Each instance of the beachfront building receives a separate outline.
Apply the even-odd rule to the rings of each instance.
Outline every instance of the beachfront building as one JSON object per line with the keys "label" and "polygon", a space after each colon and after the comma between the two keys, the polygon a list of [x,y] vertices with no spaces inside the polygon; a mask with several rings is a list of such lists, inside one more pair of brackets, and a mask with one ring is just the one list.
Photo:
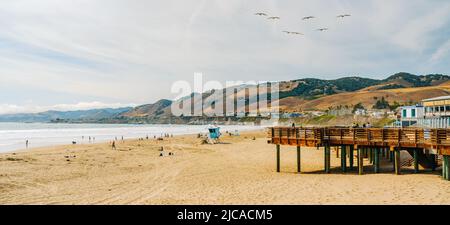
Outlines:
{"label": "beachfront building", "polygon": [[426,99],[422,100],[420,105],[410,106],[406,106],[400,107],[400,119],[396,122],[396,126],[406,127],[411,126],[429,128],[450,128],[450,96],[442,96],[440,97]]}
{"label": "beachfront building", "polygon": [[424,108],[424,116],[418,120],[418,125],[423,127],[434,128],[446,128],[450,127],[450,96],[443,96],[439,97],[422,100],[422,104]]}
{"label": "beachfront building", "polygon": [[420,105],[417,105],[413,106],[406,106],[400,107],[400,114],[401,118],[399,126],[404,127],[415,125],[418,124],[420,120],[424,119],[424,107]]}

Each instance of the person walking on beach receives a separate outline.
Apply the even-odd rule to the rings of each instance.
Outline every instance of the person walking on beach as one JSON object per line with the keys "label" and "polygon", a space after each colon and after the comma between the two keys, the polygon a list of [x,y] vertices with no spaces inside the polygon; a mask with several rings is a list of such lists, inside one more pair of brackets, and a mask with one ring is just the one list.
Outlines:
{"label": "person walking on beach", "polygon": [[114,140],[112,143],[112,149],[115,150],[116,150],[116,145]]}
{"label": "person walking on beach", "polygon": [[28,149],[29,144],[29,140],[26,140],[26,148]]}

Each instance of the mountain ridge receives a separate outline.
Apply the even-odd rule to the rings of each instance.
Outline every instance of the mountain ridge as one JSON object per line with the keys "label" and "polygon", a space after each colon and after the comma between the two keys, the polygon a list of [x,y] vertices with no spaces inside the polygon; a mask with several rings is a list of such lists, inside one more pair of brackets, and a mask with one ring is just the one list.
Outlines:
{"label": "mountain ridge", "polygon": [[[305,78],[278,82],[280,89],[280,110],[287,112],[297,112],[305,110],[319,110],[324,111],[331,108],[341,106],[351,106],[361,103],[364,107],[371,108],[379,98],[384,98],[399,105],[418,102],[425,98],[434,97],[450,94],[450,76],[441,74],[416,75],[404,72],[400,72],[383,79],[374,79],[355,76],[351,76],[328,80],[313,78]],[[141,105],[133,108],[129,107],[115,110],[101,109],[83,111],[59,112],[48,111],[43,113],[9,115],[9,120],[17,119],[21,122],[30,122],[19,118],[24,117],[35,118],[30,120],[41,122],[50,119],[51,122],[77,122],[89,121],[108,123],[190,123],[194,119],[185,117],[176,117],[171,114],[172,100],[162,99],[154,103]],[[241,99],[246,97],[245,87],[256,88],[252,86],[243,86],[237,93],[237,98]],[[212,90],[201,94],[200,100],[206,101],[216,90]],[[4,122],[8,116],[0,115],[0,122]],[[206,106],[204,112],[212,110],[212,106]],[[192,93],[182,99],[199,94]],[[223,104],[219,100],[213,104]],[[247,96],[252,99],[256,96]],[[237,109],[241,111],[246,109]]]}

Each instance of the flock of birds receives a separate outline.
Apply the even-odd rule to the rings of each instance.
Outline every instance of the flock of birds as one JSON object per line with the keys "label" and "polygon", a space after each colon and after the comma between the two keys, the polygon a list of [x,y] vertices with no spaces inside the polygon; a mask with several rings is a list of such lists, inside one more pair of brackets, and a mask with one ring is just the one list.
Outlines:
{"label": "flock of birds", "polygon": [[[281,18],[277,16],[269,16],[267,13],[259,12],[254,14],[257,16],[260,16],[265,17],[269,20],[280,20]],[[282,31],[283,33],[295,35],[304,35],[303,33],[294,31],[288,31],[284,30],[286,31]],[[311,20],[312,19],[316,19],[316,17],[314,16],[307,16],[302,18],[303,21]],[[349,14],[340,14],[342,15],[338,15],[337,18],[343,19],[343,18],[352,16]],[[325,27],[317,29],[316,30],[321,32],[329,30],[329,28]]]}

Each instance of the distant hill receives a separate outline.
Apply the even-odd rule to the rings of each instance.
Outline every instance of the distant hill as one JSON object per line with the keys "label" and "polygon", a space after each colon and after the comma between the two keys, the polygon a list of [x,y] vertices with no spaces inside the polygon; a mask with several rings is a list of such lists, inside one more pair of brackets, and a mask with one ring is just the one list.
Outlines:
{"label": "distant hill", "polygon": [[378,90],[414,87],[423,87],[443,84],[444,83],[450,81],[450,77],[446,75],[436,74],[425,75],[419,76],[407,73],[398,73],[382,80],[378,80],[358,77],[347,77],[334,80],[330,80],[310,79],[312,78],[281,82],[286,84],[282,85],[290,84],[291,89],[281,91],[280,95],[280,99],[291,97],[300,97],[304,99],[314,99],[325,96],[341,93],[358,91],[366,88],[373,87]]}
{"label": "distant hill", "polygon": [[38,113],[16,114],[0,115],[0,122],[91,122],[96,121],[107,118],[115,117],[120,114],[124,112],[128,111],[132,109],[131,107],[125,107],[114,109],[110,108],[100,109],[83,110],[73,111],[49,111]]}
{"label": "distant hill", "polygon": [[172,101],[166,99],[162,99],[153,104],[148,104],[139,106],[122,113],[118,116],[131,117],[139,117],[156,116],[163,115],[170,107],[172,103]]}
{"label": "distant hill", "polygon": [[[390,103],[395,102],[405,104],[418,102],[423,99],[433,97],[450,94],[450,76],[438,74],[422,75],[419,76],[407,73],[398,73],[381,80],[358,77],[348,77],[332,80],[325,80],[310,78],[279,82],[280,90],[280,109],[284,111],[326,110],[331,107],[348,105],[349,106],[360,103],[367,108],[371,108],[377,101],[383,97]],[[153,121],[170,121],[174,124],[174,120],[180,121],[180,118],[173,117],[170,110],[171,102],[168,100],[161,100],[155,103],[136,107],[128,112],[121,114],[122,119],[134,121],[142,121],[146,122]],[[255,89],[255,86],[238,86],[237,99],[242,99],[246,97],[245,88],[250,89]],[[233,91],[218,90],[214,90],[209,92],[203,93],[203,101],[208,102],[210,97],[213,92],[220,91],[233,94]],[[204,112],[212,111],[212,106],[205,105]],[[221,100],[213,102],[217,105],[224,104]],[[240,113],[246,110],[242,108],[236,110]],[[255,99],[255,96],[249,96],[250,99]],[[181,119],[185,122],[190,121],[185,119]],[[233,96],[227,96],[228,100]]]}
{"label": "distant hill", "polygon": [[293,97],[284,98],[280,100],[281,109],[285,111],[322,110],[326,110],[331,107],[346,106],[351,106],[360,103],[369,110],[379,99],[384,98],[390,103],[398,102],[403,105],[414,104],[418,103],[424,99],[440,96],[450,95],[450,84],[440,84],[442,85],[423,87],[399,88],[396,89],[370,90],[365,89],[353,92],[348,92],[326,96],[320,98],[309,100],[304,100],[303,98]]}

